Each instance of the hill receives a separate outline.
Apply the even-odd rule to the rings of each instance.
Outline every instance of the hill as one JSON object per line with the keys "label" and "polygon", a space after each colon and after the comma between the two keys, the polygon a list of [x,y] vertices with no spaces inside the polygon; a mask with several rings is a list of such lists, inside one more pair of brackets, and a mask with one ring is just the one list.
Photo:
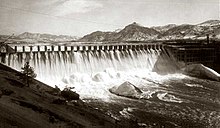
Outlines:
{"label": "hill", "polygon": [[60,35],[45,34],[35,33],[33,33],[25,32],[17,36],[18,38],[23,39],[30,39],[38,41],[51,42],[66,41],[73,41],[78,39],[78,38],[74,36]]}
{"label": "hill", "polygon": [[[140,41],[156,39],[157,37],[160,33],[157,31],[151,28],[141,26],[134,22],[134,23],[127,26],[116,34],[114,34],[113,39],[112,37],[113,41]],[[110,38],[109,40],[111,40]]]}
{"label": "hill", "polygon": [[218,20],[210,20],[203,22],[197,25],[202,26],[215,26],[220,25],[220,21]]}
{"label": "hill", "polygon": [[[43,43],[47,42],[51,43],[52,42],[56,43],[61,42],[76,42],[74,41],[83,42],[95,42],[116,41],[145,41],[161,39],[163,40],[176,39],[205,39],[208,33],[209,37],[213,39],[218,40],[220,39],[220,20],[209,20],[204,22],[196,24],[184,24],[178,25],[174,24],[170,24],[162,26],[158,26],[148,27],[142,26],[135,22],[126,26],[122,29],[120,29],[120,28],[115,31],[111,32],[111,31],[104,32],[100,31],[96,31],[86,35],[81,38],[75,37],[76,36],[58,35],[47,34],[33,33],[25,32],[17,36],[13,36],[12,38],[8,39],[7,43],[18,43],[22,42],[35,43]],[[8,37],[4,35],[1,36],[0,34],[0,41],[4,41],[3,40]]]}
{"label": "hill", "polygon": [[182,39],[186,38],[197,39],[206,38],[206,35],[209,34],[211,38],[220,38],[220,21],[218,20],[210,20],[196,25],[192,25],[188,24],[180,25],[174,27],[168,30],[162,34],[161,33],[160,38],[165,39]]}
{"label": "hill", "polygon": [[86,35],[82,38],[77,41],[88,42],[96,42],[105,41],[112,38],[112,36],[116,33],[114,32],[105,32],[98,31],[94,32],[90,34]]}
{"label": "hill", "polygon": [[104,32],[100,31],[94,32],[85,36],[78,40],[79,41],[93,42],[100,41],[143,41],[159,39],[167,40],[170,39],[202,39],[206,38],[206,35],[209,34],[211,38],[216,39],[220,39],[220,21],[218,20],[209,20],[195,25],[189,24],[175,25],[177,24],[170,24],[163,26],[156,26],[150,27],[150,28],[138,25],[136,22],[126,26],[126,27],[119,31],[111,32]]}
{"label": "hill", "polygon": [[4,65],[0,64],[0,112],[0,126],[6,128],[10,128],[14,127],[23,128],[55,128],[59,127],[64,128],[68,127],[79,128],[86,127],[90,128],[91,126],[96,127],[102,128],[123,127],[127,127],[126,125],[118,123],[116,124],[114,119],[110,116],[106,115],[99,110],[94,109],[82,101],[78,100],[73,102],[66,102],[63,98],[58,95],[54,93],[54,88],[53,88],[33,79],[33,83],[28,87],[18,78],[22,74]]}
{"label": "hill", "polygon": [[161,26],[156,26],[150,27],[153,29],[154,29],[162,34],[168,30],[177,26],[176,24],[167,24],[169,25]]}
{"label": "hill", "polygon": [[194,26],[195,25],[191,25],[185,24],[183,25],[176,26],[174,27],[169,29],[162,34],[161,34],[159,38],[166,39],[182,39],[186,37],[187,37],[187,38],[195,35],[196,33],[197,32],[193,30]]}
{"label": "hill", "polygon": [[127,26],[123,29],[119,31],[113,32],[102,32],[100,31],[94,32],[85,36],[78,40],[81,41],[95,42],[98,41],[139,41],[155,39],[160,33],[155,30],[151,28],[141,26],[134,22],[134,23],[131,24]]}

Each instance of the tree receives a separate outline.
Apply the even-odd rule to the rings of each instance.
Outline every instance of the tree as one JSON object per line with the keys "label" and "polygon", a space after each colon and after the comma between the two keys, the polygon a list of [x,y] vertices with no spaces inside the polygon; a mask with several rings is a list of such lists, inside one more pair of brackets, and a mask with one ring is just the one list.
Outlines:
{"label": "tree", "polygon": [[20,72],[23,72],[21,73],[25,75],[23,76],[22,77],[23,81],[27,84],[28,88],[31,81],[30,77],[31,78],[36,78],[37,75],[34,73],[34,68],[29,65],[29,62],[27,62],[23,65],[25,66],[21,68],[23,70]]}

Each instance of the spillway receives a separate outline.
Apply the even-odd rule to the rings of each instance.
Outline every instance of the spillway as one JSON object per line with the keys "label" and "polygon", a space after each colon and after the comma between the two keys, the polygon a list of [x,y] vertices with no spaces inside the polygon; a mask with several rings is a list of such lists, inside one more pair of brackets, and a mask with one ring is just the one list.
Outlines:
{"label": "spillway", "polygon": [[171,56],[168,55],[166,50],[161,47],[141,47],[137,46],[134,48],[131,47],[126,49],[121,48],[112,46],[113,49],[105,49],[105,47],[94,50],[83,50],[78,49],[77,51],[72,50],[54,51],[44,51],[40,50],[36,51],[10,53],[6,54],[5,59],[5,64],[19,71],[20,71],[22,66],[27,62],[33,67],[37,75],[37,79],[53,87],[56,85],[62,89],[66,86],[75,86],[76,91],[80,93],[81,97],[109,98],[109,93],[108,89],[125,81],[129,81],[139,85],[139,84],[143,84],[142,77],[147,78],[154,80],[161,80],[165,78],[155,73],[162,69],[167,71],[168,70],[176,70],[176,65]]}
{"label": "spillway", "polygon": [[161,53],[162,49],[133,50],[129,49],[127,50],[115,50],[83,51],[55,51],[49,52],[51,51],[41,52],[23,52],[12,54],[7,54],[5,60],[7,65],[16,69],[16,70],[20,70],[24,63],[28,61],[35,70],[37,74],[37,79],[38,79],[50,85],[55,85],[59,81],[61,81],[63,77],[69,76],[74,73],[86,73],[90,75],[104,70],[108,68],[112,68],[118,71],[126,71],[136,69],[146,69],[150,71],[152,70],[158,58]]}

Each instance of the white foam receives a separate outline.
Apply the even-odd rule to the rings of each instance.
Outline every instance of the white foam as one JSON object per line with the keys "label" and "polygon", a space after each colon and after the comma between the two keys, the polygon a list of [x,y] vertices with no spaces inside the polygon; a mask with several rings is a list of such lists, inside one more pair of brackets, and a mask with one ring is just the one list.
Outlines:
{"label": "white foam", "polygon": [[184,102],[180,99],[175,97],[175,96],[165,92],[163,93],[158,93],[157,96],[160,100],[168,102],[173,102],[180,103]]}
{"label": "white foam", "polygon": [[202,88],[204,86],[197,84],[193,84],[185,83],[186,86],[193,87],[201,87]]}
{"label": "white foam", "polygon": [[[81,98],[101,98],[99,99],[109,100],[112,94],[108,90],[114,86],[118,86],[125,82],[126,81],[128,81],[136,86],[136,87],[140,88],[152,87],[156,87],[162,85],[164,81],[171,79],[178,79],[185,78],[185,75],[178,74],[172,75],[168,75],[162,76],[144,69],[140,69],[124,71],[117,71],[113,69],[107,69],[102,72],[92,73],[94,74],[90,75],[85,73],[79,73],[73,74],[68,77],[63,78],[63,83],[68,86],[75,87],[76,92],[80,93]],[[157,90],[153,90],[149,88],[149,90],[143,92],[139,97],[147,99],[151,98],[152,96]]]}

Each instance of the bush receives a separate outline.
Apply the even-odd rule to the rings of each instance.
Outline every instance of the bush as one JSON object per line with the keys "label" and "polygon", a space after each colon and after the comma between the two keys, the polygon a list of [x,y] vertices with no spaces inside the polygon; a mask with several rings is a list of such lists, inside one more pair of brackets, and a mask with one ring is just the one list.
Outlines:
{"label": "bush", "polygon": [[37,76],[34,72],[33,66],[32,68],[29,64],[29,62],[26,62],[24,66],[25,67],[20,68],[22,69],[21,73],[25,75],[24,76],[20,76],[24,83],[25,82],[27,85],[28,87],[31,81],[32,82],[30,78],[36,78],[36,76]]}
{"label": "bush", "polygon": [[55,85],[55,89],[54,87],[52,91],[53,95],[59,95],[61,91],[57,85]]}
{"label": "bush", "polygon": [[66,89],[66,88],[62,91],[61,92],[61,96],[63,97],[68,101],[75,100],[79,100],[79,94],[77,94],[77,93],[70,90],[71,89]]}

